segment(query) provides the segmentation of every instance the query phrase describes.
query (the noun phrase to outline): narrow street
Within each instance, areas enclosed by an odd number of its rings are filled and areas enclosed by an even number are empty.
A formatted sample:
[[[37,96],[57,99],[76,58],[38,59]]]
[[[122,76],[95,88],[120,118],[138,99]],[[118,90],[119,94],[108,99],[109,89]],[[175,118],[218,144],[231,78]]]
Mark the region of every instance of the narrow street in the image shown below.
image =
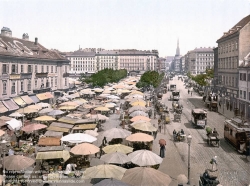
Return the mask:
[[[173,120],[174,116],[172,110],[172,101],[168,101],[172,92],[169,92],[163,96],[162,101],[164,104],[170,108],[170,113],[171,123],[166,126],[167,132],[166,136],[172,136],[173,130],[179,131],[183,129],[187,135],[191,134],[192,138],[190,156],[191,174],[190,178],[191,182],[191,185],[198,185],[199,177],[206,169],[211,168],[210,160],[215,156],[217,156],[218,166],[218,179],[223,186],[244,186],[250,184],[250,163],[245,156],[239,154],[229,143],[224,140],[223,129],[224,131],[224,123],[225,117],[216,112],[208,111],[208,125],[212,128],[216,128],[219,134],[220,142],[220,147],[209,146],[206,141],[206,133],[205,129],[200,128],[196,128],[190,123],[191,117],[191,112],[192,108],[202,108],[206,109],[203,102],[202,97],[193,92],[192,95],[188,93],[188,89],[185,89],[184,84],[181,80],[177,80],[177,77],[173,77],[175,78],[168,83],[171,84],[176,84],[177,90],[181,91],[180,92],[180,103],[184,106],[181,122],[174,122]],[[175,143],[174,144],[177,150],[176,151],[187,166],[188,158],[188,144],[185,142],[174,142],[172,139],[171,143]],[[187,176],[187,167],[184,171]]]

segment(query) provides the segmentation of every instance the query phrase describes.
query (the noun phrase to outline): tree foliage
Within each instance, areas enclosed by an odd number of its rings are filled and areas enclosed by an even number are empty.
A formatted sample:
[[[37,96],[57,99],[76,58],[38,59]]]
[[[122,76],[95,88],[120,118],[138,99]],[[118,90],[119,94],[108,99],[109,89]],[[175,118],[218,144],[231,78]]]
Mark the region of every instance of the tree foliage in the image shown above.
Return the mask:
[[[214,69],[206,69],[206,72],[203,74],[199,74],[195,76],[190,74],[192,73],[188,72],[187,75],[190,78],[194,81],[201,86],[207,86],[208,84],[208,80],[209,80],[213,79],[214,75]]]
[[[127,70],[125,69],[118,70],[108,69],[104,69],[94,74],[89,77],[84,76],[84,74],[82,74],[81,81],[85,82],[86,83],[94,85],[92,86],[97,86],[102,87],[109,83],[119,82],[121,79],[126,77],[127,75]]]
[[[139,88],[145,87],[149,87],[151,84],[154,88],[155,87],[159,86],[164,76],[164,73],[160,74],[158,72],[154,71],[146,71],[141,77],[139,82],[135,85]]]

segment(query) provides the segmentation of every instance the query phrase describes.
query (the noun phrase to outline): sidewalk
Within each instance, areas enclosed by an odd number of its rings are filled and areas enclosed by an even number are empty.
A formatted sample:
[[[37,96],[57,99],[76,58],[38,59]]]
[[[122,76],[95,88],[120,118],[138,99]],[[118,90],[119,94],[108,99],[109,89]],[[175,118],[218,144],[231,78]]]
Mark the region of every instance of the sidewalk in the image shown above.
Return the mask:
[[[228,111],[225,104],[223,105],[222,103],[221,108],[218,104],[218,113],[222,114],[221,115],[225,116],[225,118],[229,119],[235,116],[234,115],[233,109],[231,112],[229,108]]]

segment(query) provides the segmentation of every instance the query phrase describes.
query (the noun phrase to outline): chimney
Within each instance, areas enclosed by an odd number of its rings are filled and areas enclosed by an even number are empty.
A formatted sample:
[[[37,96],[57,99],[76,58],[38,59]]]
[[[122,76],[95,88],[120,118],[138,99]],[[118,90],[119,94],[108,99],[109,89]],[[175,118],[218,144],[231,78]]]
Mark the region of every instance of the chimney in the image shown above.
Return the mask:
[[[38,38],[35,38],[35,43],[33,44],[37,45],[38,43]]]
[[[25,32],[22,36],[22,39],[27,40],[29,40],[29,35],[26,33]]]

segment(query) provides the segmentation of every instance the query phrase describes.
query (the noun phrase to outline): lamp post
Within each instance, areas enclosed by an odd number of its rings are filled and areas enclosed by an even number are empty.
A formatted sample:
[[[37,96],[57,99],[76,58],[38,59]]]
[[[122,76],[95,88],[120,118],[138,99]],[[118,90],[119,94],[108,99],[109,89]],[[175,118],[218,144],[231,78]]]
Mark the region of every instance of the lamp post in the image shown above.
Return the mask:
[[[192,139],[192,135],[191,137],[190,133],[187,137],[188,149],[188,183],[186,184],[190,185],[190,147]]]
[[[3,170],[3,185],[5,185],[5,163],[4,162],[6,150],[6,144],[7,142],[4,138],[1,142],[3,153],[3,158],[2,162]]]

